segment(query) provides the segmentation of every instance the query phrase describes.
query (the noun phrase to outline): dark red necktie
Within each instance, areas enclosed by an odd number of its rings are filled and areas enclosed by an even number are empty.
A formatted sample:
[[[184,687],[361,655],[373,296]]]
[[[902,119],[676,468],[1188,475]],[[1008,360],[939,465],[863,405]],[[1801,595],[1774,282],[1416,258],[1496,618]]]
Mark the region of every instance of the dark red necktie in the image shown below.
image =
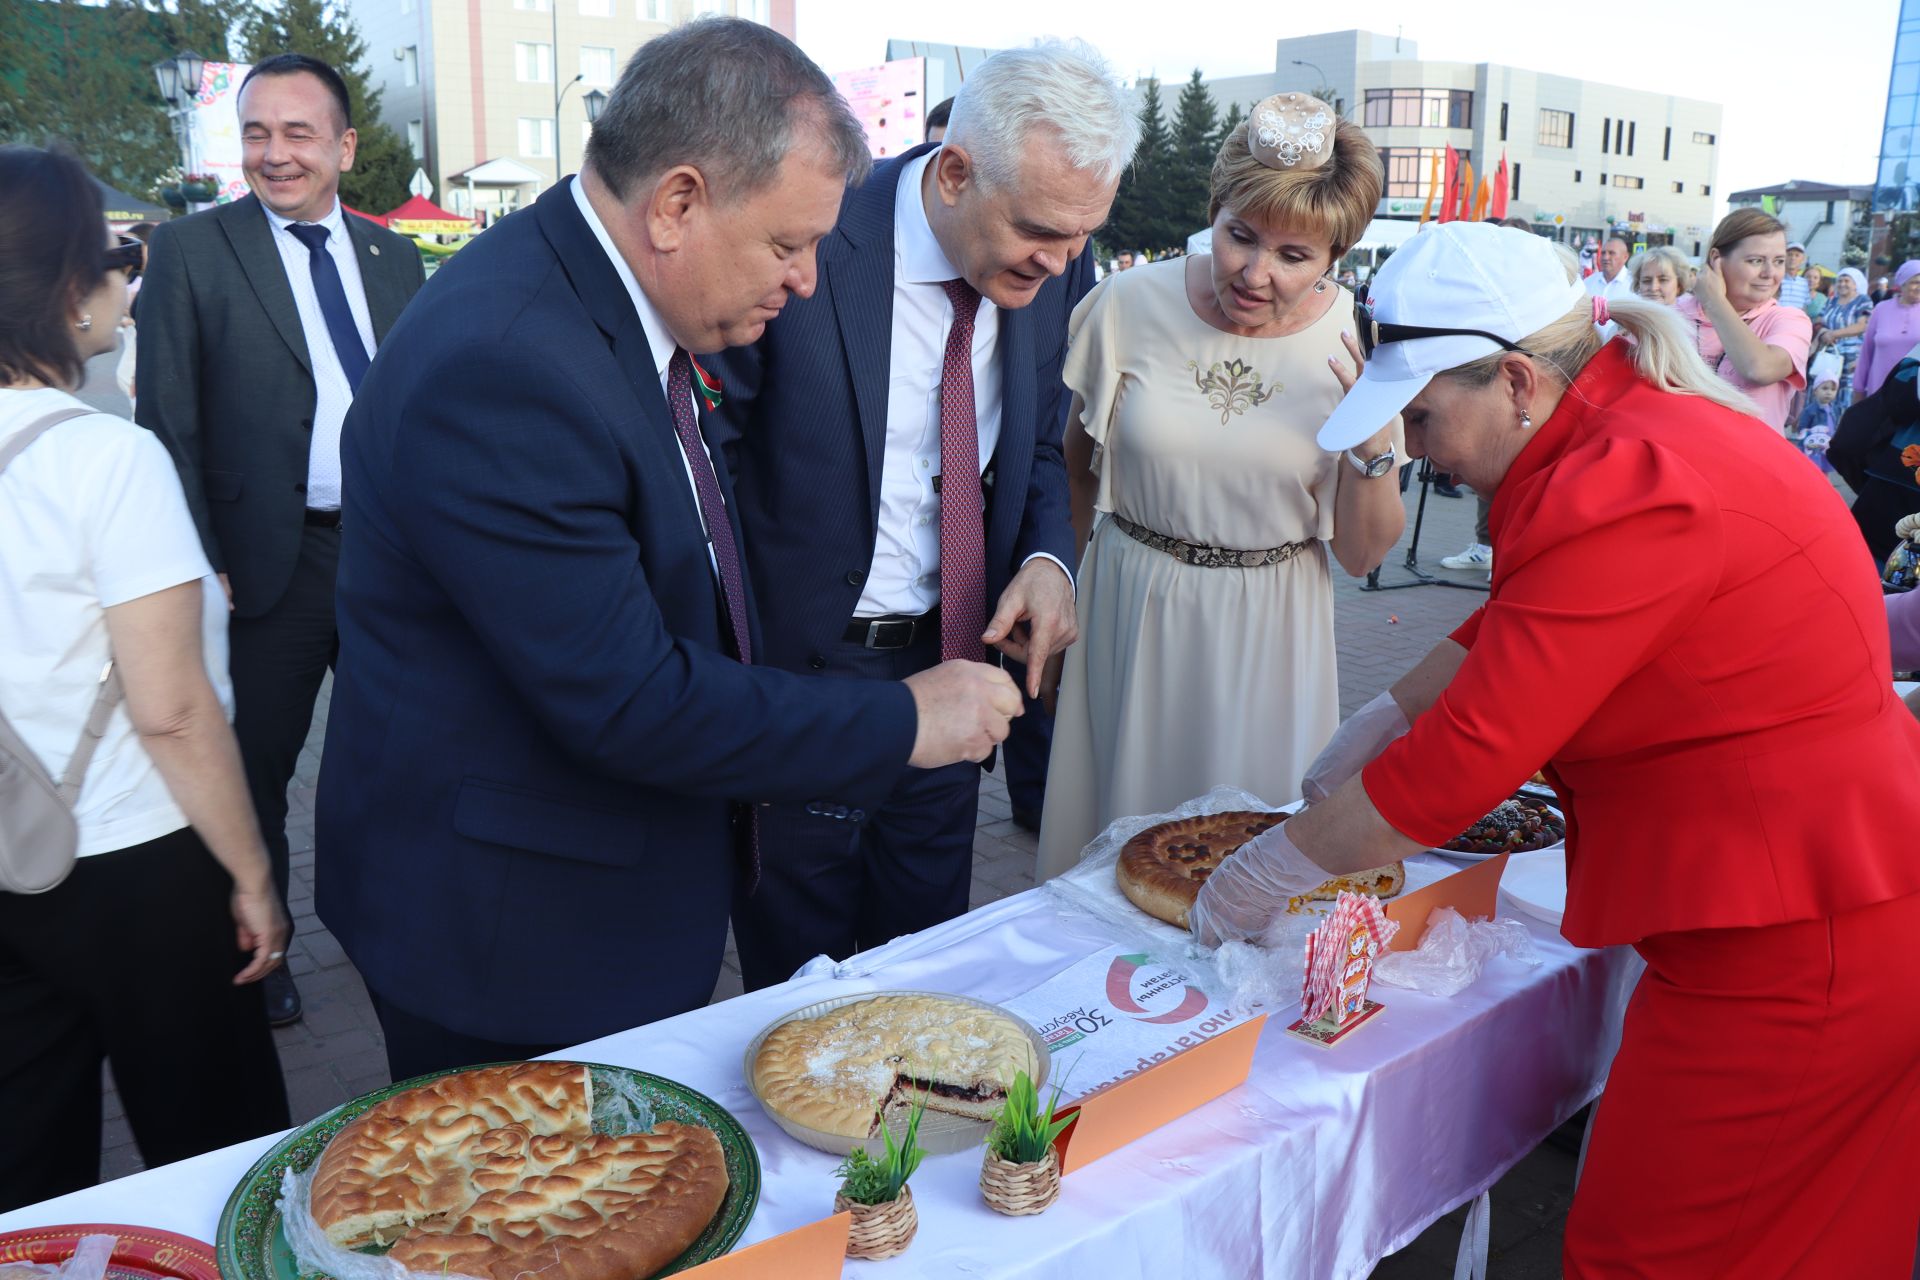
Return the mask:
[[[939,546],[940,563],[941,658],[983,661],[987,653],[980,638],[986,622],[983,504],[972,359],[972,340],[980,294],[962,278],[943,282],[955,312],[945,350],[940,391],[941,472]]]
[[[699,433],[693,401],[691,359],[685,351],[677,348],[668,366],[667,396],[678,440],[692,474],[700,512],[707,531],[724,597],[736,654],[742,663],[752,663],[752,653],[742,569],[737,545],[713,467]],[[745,869],[747,894],[754,892],[760,876],[757,808],[749,803],[748,865]]]

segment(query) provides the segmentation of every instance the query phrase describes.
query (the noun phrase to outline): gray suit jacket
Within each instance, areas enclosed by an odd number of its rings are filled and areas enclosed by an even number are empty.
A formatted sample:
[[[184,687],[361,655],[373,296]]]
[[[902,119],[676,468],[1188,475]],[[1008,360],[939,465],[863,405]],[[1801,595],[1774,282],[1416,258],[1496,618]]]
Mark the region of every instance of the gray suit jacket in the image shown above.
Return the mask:
[[[236,612],[245,618],[265,614],[282,598],[299,554],[316,390],[296,303],[269,221],[255,197],[251,196],[156,228],[138,306],[136,420],[164,441],[178,465],[190,508],[215,571],[229,574]],[[381,342],[425,277],[414,243],[350,213],[344,219],[356,251],[376,342]]]

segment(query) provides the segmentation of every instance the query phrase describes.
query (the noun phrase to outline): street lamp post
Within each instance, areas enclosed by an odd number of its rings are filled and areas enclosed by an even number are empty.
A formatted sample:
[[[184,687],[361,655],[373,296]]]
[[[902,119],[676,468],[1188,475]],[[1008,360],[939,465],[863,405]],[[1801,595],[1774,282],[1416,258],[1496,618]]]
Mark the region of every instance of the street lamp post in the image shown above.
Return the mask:
[[[584,71],[577,74],[556,92],[554,111],[556,183],[564,178],[560,136],[560,114],[561,102],[567,90],[584,79]]]
[[[188,49],[152,65],[161,96],[166,105],[183,161],[183,173],[194,173],[197,167],[197,158],[193,152],[190,118],[204,72],[205,58]]]
[[[1317,64],[1306,60],[1292,59],[1291,65],[1300,66],[1312,69],[1317,76],[1316,91],[1323,90],[1329,90],[1333,88],[1324,72]]]

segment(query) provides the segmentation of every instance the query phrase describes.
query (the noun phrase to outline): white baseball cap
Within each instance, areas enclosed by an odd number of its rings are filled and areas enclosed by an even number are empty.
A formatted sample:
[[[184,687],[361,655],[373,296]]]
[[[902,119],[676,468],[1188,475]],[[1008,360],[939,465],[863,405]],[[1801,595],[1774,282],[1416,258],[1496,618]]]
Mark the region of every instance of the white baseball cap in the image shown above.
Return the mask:
[[[1569,280],[1567,267],[1551,242],[1530,232],[1484,223],[1450,222],[1430,225],[1395,252],[1373,277],[1369,294],[1376,346],[1361,376],[1318,432],[1318,445],[1329,451],[1347,450],[1375,435],[1439,373],[1464,365],[1523,340],[1592,298],[1578,279]],[[1395,336],[1393,326],[1443,331],[1438,334]],[[1368,324],[1364,311],[1356,323]]]

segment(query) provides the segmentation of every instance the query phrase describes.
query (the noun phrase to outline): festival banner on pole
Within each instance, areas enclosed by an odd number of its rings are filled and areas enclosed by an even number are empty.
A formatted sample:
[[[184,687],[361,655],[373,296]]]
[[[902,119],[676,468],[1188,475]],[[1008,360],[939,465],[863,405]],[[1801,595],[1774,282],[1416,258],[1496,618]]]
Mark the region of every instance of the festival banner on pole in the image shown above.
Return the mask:
[[[926,133],[925,116],[928,105],[925,101],[926,59],[918,57],[889,61],[881,65],[834,73],[830,78],[865,129],[870,151],[875,158],[897,156],[922,142]]]
[[[237,106],[238,89],[250,69],[250,64],[206,62],[188,121],[189,137],[188,162],[193,172],[213,178],[216,188],[214,203],[227,203],[243,197],[249,192],[242,169],[242,142]]]

